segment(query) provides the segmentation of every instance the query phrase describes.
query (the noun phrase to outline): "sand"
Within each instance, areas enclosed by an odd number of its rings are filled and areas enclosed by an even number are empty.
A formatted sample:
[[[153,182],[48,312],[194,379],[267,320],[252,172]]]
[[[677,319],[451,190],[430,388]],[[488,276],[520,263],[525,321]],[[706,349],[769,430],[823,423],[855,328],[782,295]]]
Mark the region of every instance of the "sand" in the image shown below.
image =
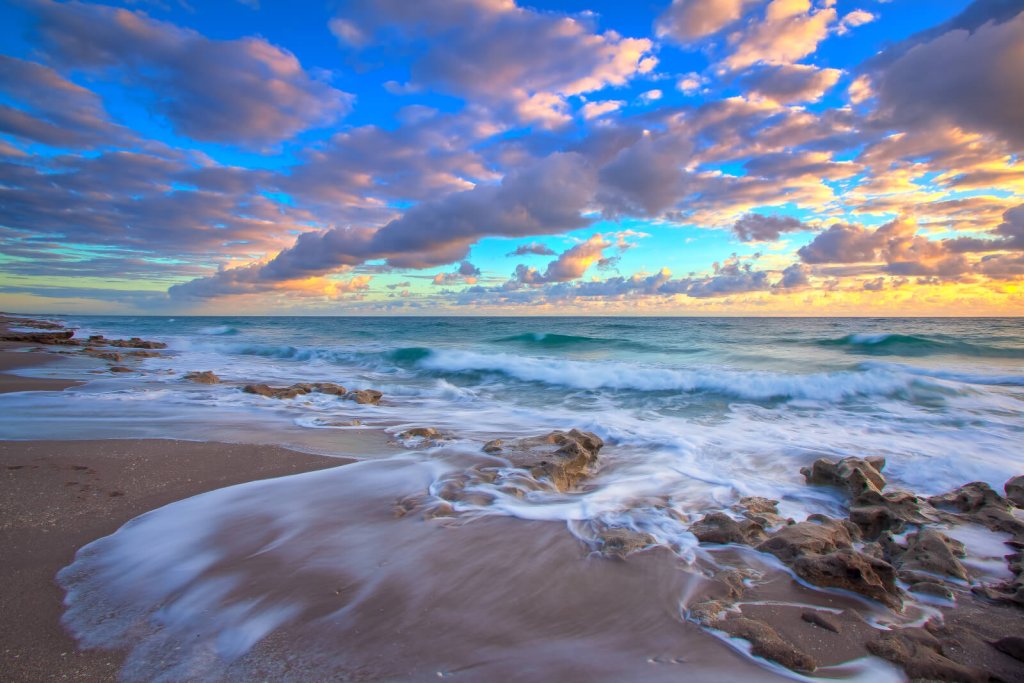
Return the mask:
[[[214,489],[243,482],[338,466],[347,460],[304,454],[276,447],[163,440],[114,440],[110,441],[54,441],[0,442],[0,472],[5,479],[0,505],[0,547],[4,548],[0,563],[0,638],[2,645],[0,681],[83,680],[95,681],[114,680],[123,658],[116,652],[81,652],[60,625],[63,593],[53,580],[57,572],[72,561],[77,548],[112,532],[130,519],[168,503]]]

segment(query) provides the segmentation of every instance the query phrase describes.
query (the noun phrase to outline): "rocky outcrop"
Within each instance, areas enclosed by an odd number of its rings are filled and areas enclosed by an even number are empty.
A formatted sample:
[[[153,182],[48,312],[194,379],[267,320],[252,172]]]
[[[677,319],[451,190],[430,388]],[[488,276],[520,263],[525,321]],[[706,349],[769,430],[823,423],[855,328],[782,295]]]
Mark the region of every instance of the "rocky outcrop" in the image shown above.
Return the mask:
[[[137,337],[133,337],[127,340],[121,339],[108,339],[101,335],[91,335],[85,343],[91,346],[102,346],[122,348],[149,349],[163,349],[167,348],[167,343],[145,340]]]
[[[46,332],[9,332],[11,331],[0,332],[0,341],[36,344],[49,345],[77,345],[78,341],[73,339],[74,334],[74,330],[62,330],[64,331]]]
[[[933,529],[925,529],[907,536],[907,545],[896,561],[898,569],[922,572],[965,580],[968,578],[968,573],[958,558],[965,558],[965,550],[963,544]]]
[[[936,507],[959,512],[962,518],[982,525],[993,531],[1009,533],[1018,541],[1024,542],[1024,522],[1013,514],[1010,502],[984,482],[972,482],[950,492],[930,498],[929,502]]]
[[[766,529],[793,522],[780,516],[778,512],[778,501],[762,497],[753,496],[741,498],[733,508],[748,519],[759,524]]]
[[[183,378],[185,380],[201,384],[211,384],[209,385],[220,383],[220,378],[212,371],[193,371],[185,374]]]
[[[135,371],[132,368],[124,366],[111,366],[109,369],[110,372],[115,373],[130,373]]]
[[[704,516],[701,520],[690,526],[689,531],[702,543],[753,545],[763,540],[766,536],[764,527],[759,523],[749,519],[737,520],[722,512],[715,512]]]
[[[333,383],[322,382],[318,383],[298,383],[285,387],[274,387],[264,384],[248,384],[243,387],[244,392],[277,399],[289,399],[312,393],[320,393],[332,395],[362,404],[379,404],[383,394],[379,391],[367,389],[366,390],[348,391],[343,386]]]
[[[597,462],[598,453],[605,443],[593,433],[573,429],[567,432],[555,431],[543,436],[506,441],[496,440],[485,444],[484,451],[507,458],[514,467],[528,470],[535,479],[548,481],[561,492],[569,490],[590,473]]]
[[[741,638],[750,642],[752,654],[778,663],[790,669],[800,672],[813,672],[817,667],[815,660],[810,656],[789,644],[771,627],[763,622],[740,616],[732,616],[711,622],[711,627],[724,632],[731,636]]]

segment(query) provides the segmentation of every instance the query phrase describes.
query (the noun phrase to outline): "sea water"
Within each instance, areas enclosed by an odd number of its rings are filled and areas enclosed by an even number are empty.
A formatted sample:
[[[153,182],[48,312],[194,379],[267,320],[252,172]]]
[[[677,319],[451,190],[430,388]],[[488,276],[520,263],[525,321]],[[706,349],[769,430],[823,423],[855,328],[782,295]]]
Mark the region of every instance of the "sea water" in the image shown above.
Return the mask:
[[[685,567],[700,560],[702,550],[686,529],[693,520],[752,495],[775,498],[784,516],[802,520],[810,513],[840,514],[844,501],[839,491],[805,485],[799,468],[820,457],[884,456],[889,485],[928,495],[980,479],[997,488],[1024,467],[1024,321],[1015,319],[474,318],[242,318],[64,317],[84,335],[136,336],[168,342],[164,356],[142,360],[139,375],[113,378],[84,363],[77,372],[89,383],[65,392],[0,395],[0,437],[9,438],[163,437],[271,442],[321,453],[370,458],[362,465],[260,485],[259,495],[244,487],[193,499],[146,516],[90,548],[63,578],[73,590],[71,627],[86,640],[116,642],[139,623],[96,620],[111,610],[109,595],[124,595],[131,567],[148,579],[147,591],[117,610],[150,614],[156,605],[191,629],[188,604],[222,604],[208,640],[222,661],[231,662],[282,624],[303,621],[312,607],[282,583],[243,598],[233,594],[235,583],[275,582],[254,568],[228,581],[221,566],[255,554],[313,569],[329,565],[352,576],[369,603],[381,596],[365,567],[392,562],[389,549],[401,547],[428,564],[435,550],[416,529],[388,525],[396,535],[381,547],[357,542],[382,532],[369,521],[329,532],[345,516],[358,518],[369,498],[388,511],[396,496],[423,493],[460,468],[457,454],[479,454],[484,442],[574,427],[595,432],[606,441],[599,470],[581,491],[572,494],[493,487],[482,503],[457,506],[483,530],[486,524],[555,523],[584,544],[600,525],[628,526],[650,534]],[[282,401],[244,393],[239,386],[250,381],[283,386],[300,381],[326,381],[384,392],[381,406],[363,406],[320,393]],[[382,429],[395,436],[411,426],[437,427],[448,439],[434,449],[398,441],[385,452],[354,452],[345,431]],[[510,560],[487,555],[487,572],[532,552],[541,566],[552,546],[532,535]],[[185,371],[212,370],[223,379],[220,385],[195,385],[182,379]],[[224,552],[217,536],[248,533],[252,542]],[[252,521],[267,510],[276,510],[273,534]],[[167,542],[163,554],[138,550],[157,537]],[[161,652],[169,644],[158,638],[147,646]],[[82,597],[88,594],[109,596],[95,605]],[[394,575],[411,581],[408,565]]]

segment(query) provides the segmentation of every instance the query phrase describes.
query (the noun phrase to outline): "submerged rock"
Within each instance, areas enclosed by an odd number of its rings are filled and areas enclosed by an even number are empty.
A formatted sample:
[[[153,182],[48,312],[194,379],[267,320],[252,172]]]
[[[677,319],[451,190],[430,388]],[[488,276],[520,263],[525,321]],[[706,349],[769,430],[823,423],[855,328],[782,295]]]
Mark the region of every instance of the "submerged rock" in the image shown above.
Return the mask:
[[[287,399],[310,393],[310,390],[307,385],[296,384],[289,387],[276,388],[263,384],[248,384],[243,387],[243,391],[247,393],[263,396],[268,398]]]
[[[547,480],[562,492],[574,487],[580,480],[589,475],[597,460],[598,453],[605,443],[593,433],[573,429],[567,432],[555,431],[543,436],[507,441],[492,441],[485,445],[484,449],[508,459],[514,467],[529,470],[533,478]]]
[[[790,669],[801,672],[813,672],[817,667],[816,661],[809,655],[799,650],[785,641],[775,630],[763,622],[740,616],[733,616],[712,622],[712,627],[735,637],[750,641],[752,654],[778,663]]]
[[[197,383],[204,384],[216,384],[220,382],[220,378],[211,371],[193,371],[185,374],[183,379]]]

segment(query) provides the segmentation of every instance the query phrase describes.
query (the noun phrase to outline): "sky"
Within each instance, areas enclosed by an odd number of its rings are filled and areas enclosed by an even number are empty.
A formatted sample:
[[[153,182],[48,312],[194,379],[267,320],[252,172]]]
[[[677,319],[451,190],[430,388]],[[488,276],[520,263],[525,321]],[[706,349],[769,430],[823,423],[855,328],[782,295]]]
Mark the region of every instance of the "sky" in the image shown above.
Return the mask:
[[[23,312],[140,314],[495,315],[1024,315],[1024,0],[308,0],[138,0],[112,4],[17,0],[0,2],[0,309]]]

